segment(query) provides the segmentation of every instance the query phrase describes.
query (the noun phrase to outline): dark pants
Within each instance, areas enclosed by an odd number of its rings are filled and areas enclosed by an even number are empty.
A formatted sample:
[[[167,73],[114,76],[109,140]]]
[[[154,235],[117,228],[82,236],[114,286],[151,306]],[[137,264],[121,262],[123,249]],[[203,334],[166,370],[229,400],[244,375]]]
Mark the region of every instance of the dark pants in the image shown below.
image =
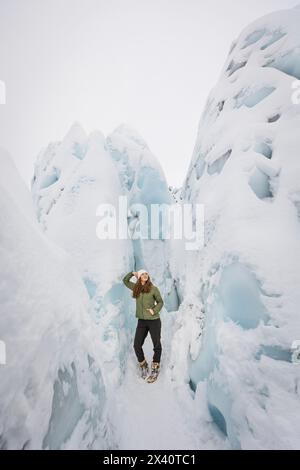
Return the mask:
[[[138,322],[135,334],[134,343],[134,349],[139,362],[142,362],[145,358],[144,353],[142,347],[149,331],[153,344],[153,352],[154,350],[153,362],[160,362],[161,355],[162,349],[160,338],[161,334],[161,321],[159,317],[158,319],[154,320],[150,320],[138,319]]]

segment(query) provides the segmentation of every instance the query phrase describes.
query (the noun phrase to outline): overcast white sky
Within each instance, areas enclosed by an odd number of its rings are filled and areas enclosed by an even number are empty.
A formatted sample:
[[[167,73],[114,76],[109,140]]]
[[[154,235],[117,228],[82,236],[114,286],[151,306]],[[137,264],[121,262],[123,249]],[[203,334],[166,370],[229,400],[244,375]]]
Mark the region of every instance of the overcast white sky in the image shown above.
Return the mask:
[[[10,151],[21,174],[28,186],[33,172],[33,164],[39,150],[51,141],[61,140],[74,121],[79,121],[87,132],[98,129],[106,135],[123,122],[135,128],[143,137],[163,166],[169,185],[181,186],[189,164],[196,137],[197,127],[208,93],[217,80],[233,40],[248,23],[267,13],[299,4],[300,0],[0,0],[0,79],[5,81],[7,90],[6,105],[0,105],[0,145]]]

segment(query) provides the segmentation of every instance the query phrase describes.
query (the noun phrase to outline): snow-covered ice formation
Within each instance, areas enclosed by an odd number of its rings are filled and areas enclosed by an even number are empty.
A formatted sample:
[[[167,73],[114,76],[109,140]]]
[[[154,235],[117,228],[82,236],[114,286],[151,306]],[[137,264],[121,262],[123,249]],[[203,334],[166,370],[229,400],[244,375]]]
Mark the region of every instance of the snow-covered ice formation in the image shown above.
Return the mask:
[[[292,99],[296,80],[300,79],[299,59],[300,41],[300,8],[273,13],[248,26],[232,45],[219,81],[211,92],[199,123],[198,133],[189,169],[181,189],[168,186],[160,165],[141,136],[124,123],[106,137],[98,130],[87,135],[79,124],[75,123],[62,141],[49,144],[38,156],[32,181],[32,202],[7,154],[1,150],[0,201],[0,307],[0,340],[6,343],[7,365],[0,365],[0,448],[169,449],[265,449],[300,449],[300,369],[295,346],[300,339],[299,292],[300,268],[300,159],[300,107]],[[96,233],[98,204],[118,205],[120,196],[126,196],[130,209],[127,215],[128,229],[132,235],[140,231],[140,214],[137,205],[201,203],[205,208],[205,245],[200,251],[186,251],[184,240],[148,239],[99,239]],[[162,292],[166,307],[161,310],[163,347],[161,375],[153,387],[137,378],[132,343],[136,321],[133,301],[121,280],[125,273],[145,267]],[[148,337],[146,343],[147,358],[151,361],[152,347]]]
[[[197,403],[205,397],[212,419],[234,448],[272,449],[300,447],[300,370],[292,361],[291,349],[293,341],[300,338],[299,292],[300,270],[300,215],[299,211],[300,179],[300,106],[292,101],[293,83],[299,78],[300,22],[300,9],[291,9],[277,12],[259,19],[244,30],[232,46],[218,82],[211,92],[199,123],[198,132],[191,162],[181,195],[183,202],[200,203],[205,204],[205,246],[197,255],[187,253],[184,273],[181,284],[184,300],[180,310],[189,302],[192,306],[190,316],[186,310],[179,311],[173,342],[173,376],[188,381],[195,394]],[[178,354],[177,346],[179,342],[187,344]],[[176,271],[177,260],[171,261],[172,272]]]
[[[93,325],[87,314],[88,296],[74,263],[70,256],[46,237],[41,231],[34,214],[30,193],[19,176],[8,154],[1,148],[0,155],[1,166],[0,185],[0,264],[1,268],[0,283],[0,337],[6,347],[6,364],[0,367],[0,449],[53,449],[73,447],[82,448],[107,448],[109,431],[106,415],[107,392],[98,345],[98,339],[93,329]]]
[[[107,373],[111,378],[111,388],[121,380],[126,361],[130,337],[136,320],[131,312],[131,303],[123,288],[122,277],[130,270],[145,267],[151,274],[154,281],[158,283],[165,298],[167,308],[173,310],[178,307],[178,297],[168,269],[169,241],[163,239],[161,233],[158,240],[120,238],[117,231],[115,239],[99,239],[96,235],[97,219],[97,207],[101,204],[112,204],[117,218],[120,195],[127,198],[128,211],[126,223],[131,235],[139,230],[140,214],[138,204],[142,204],[149,209],[151,204],[169,204],[173,202],[161,167],[143,140],[136,131],[123,124],[118,127],[106,138],[97,130],[87,136],[79,123],[74,123],[65,137],[61,142],[52,143],[38,155],[32,182],[32,192],[38,219],[48,237],[70,254],[77,266],[90,298],[89,308],[90,314],[98,326],[99,339]]]

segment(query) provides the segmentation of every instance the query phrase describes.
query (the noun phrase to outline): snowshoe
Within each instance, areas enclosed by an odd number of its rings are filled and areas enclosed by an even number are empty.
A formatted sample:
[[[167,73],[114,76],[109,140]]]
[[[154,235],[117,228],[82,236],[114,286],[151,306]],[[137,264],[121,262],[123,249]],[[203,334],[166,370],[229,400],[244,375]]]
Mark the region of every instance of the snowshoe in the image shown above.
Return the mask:
[[[149,367],[147,362],[145,358],[141,363],[139,363],[140,374],[141,378],[146,379],[149,373]]]
[[[160,369],[160,363],[154,362],[152,362],[151,371],[151,373],[147,379],[148,384],[149,383],[152,383],[156,381],[158,377]]]

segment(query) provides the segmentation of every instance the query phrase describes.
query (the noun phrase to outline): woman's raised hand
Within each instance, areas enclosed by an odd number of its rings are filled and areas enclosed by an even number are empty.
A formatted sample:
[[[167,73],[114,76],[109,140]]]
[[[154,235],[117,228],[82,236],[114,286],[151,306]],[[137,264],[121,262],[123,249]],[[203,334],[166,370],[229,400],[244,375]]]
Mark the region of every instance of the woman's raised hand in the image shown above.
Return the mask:
[[[137,272],[133,272],[133,274],[137,279],[138,277],[138,273]]]

